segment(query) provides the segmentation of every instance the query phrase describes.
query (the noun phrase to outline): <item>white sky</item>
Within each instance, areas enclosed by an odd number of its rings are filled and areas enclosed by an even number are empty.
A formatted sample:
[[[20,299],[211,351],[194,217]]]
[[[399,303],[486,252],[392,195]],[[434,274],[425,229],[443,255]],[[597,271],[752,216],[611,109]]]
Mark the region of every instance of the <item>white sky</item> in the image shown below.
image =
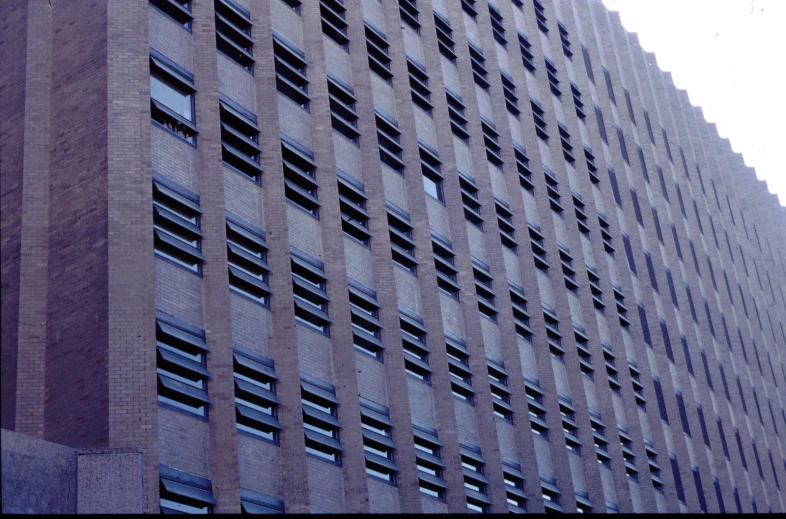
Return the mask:
[[[625,29],[637,33],[643,49],[656,54],[659,68],[672,73],[676,86],[687,90],[692,104],[702,107],[706,120],[716,123],[721,136],[729,138],[734,150],[742,154],[748,166],[755,167],[759,178],[767,182],[770,192],[778,194],[781,205],[786,206],[786,169],[783,154],[786,150],[786,39],[786,0],[602,0],[606,7],[619,12]]]

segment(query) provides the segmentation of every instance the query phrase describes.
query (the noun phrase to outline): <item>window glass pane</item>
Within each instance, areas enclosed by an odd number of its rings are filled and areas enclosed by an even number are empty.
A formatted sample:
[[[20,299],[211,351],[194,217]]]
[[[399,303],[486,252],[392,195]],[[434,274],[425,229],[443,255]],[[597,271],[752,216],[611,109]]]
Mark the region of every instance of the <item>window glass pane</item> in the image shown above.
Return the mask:
[[[182,90],[178,89],[154,72],[151,72],[150,84],[151,98],[161,103],[183,117],[190,121],[193,121],[192,108],[192,98],[191,94]]]

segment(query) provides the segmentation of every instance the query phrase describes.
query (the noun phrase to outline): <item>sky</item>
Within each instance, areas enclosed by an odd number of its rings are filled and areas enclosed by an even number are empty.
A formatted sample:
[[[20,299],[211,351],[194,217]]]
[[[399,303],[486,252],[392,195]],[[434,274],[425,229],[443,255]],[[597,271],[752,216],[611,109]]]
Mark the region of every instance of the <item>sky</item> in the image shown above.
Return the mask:
[[[766,181],[770,192],[778,195],[781,205],[786,206],[786,170],[782,153],[786,152],[786,12],[786,0],[602,0],[608,9],[619,12],[623,24],[628,31],[637,33],[642,48],[655,54],[660,69],[671,72],[677,87],[687,90],[691,103],[702,108],[707,121],[716,123],[721,136],[729,139],[734,151],[742,154],[747,165],[755,168],[759,179]]]

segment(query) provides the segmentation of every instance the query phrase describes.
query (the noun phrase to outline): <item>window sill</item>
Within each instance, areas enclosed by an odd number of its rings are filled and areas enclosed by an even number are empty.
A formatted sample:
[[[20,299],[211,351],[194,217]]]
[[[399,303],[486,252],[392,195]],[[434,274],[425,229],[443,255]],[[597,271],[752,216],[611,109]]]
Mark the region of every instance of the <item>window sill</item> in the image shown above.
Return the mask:
[[[201,268],[197,271],[192,270],[179,263],[164,256],[154,251],[154,257],[167,263],[172,265],[200,278],[203,278]]]
[[[172,135],[190,146],[197,149],[196,138],[196,134],[194,137],[194,143],[188,141],[188,140],[177,133],[171,130],[155,120],[151,119],[151,123],[156,127],[161,129],[168,134]]]
[[[158,402],[158,407],[169,410],[205,423],[209,422],[207,414],[204,416],[200,416],[195,414],[171,405],[162,402]]]

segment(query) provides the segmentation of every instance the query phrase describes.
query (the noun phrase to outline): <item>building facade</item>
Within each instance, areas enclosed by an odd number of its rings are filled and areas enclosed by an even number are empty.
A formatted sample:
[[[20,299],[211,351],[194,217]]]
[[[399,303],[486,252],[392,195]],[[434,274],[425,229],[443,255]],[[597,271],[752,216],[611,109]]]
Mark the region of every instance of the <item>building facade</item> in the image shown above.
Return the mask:
[[[74,448],[142,452],[143,510],[333,512],[783,512],[786,454],[778,432],[786,429],[786,211],[657,62],[598,0],[198,0],[40,1],[5,0],[2,4],[2,347],[2,428]]]

